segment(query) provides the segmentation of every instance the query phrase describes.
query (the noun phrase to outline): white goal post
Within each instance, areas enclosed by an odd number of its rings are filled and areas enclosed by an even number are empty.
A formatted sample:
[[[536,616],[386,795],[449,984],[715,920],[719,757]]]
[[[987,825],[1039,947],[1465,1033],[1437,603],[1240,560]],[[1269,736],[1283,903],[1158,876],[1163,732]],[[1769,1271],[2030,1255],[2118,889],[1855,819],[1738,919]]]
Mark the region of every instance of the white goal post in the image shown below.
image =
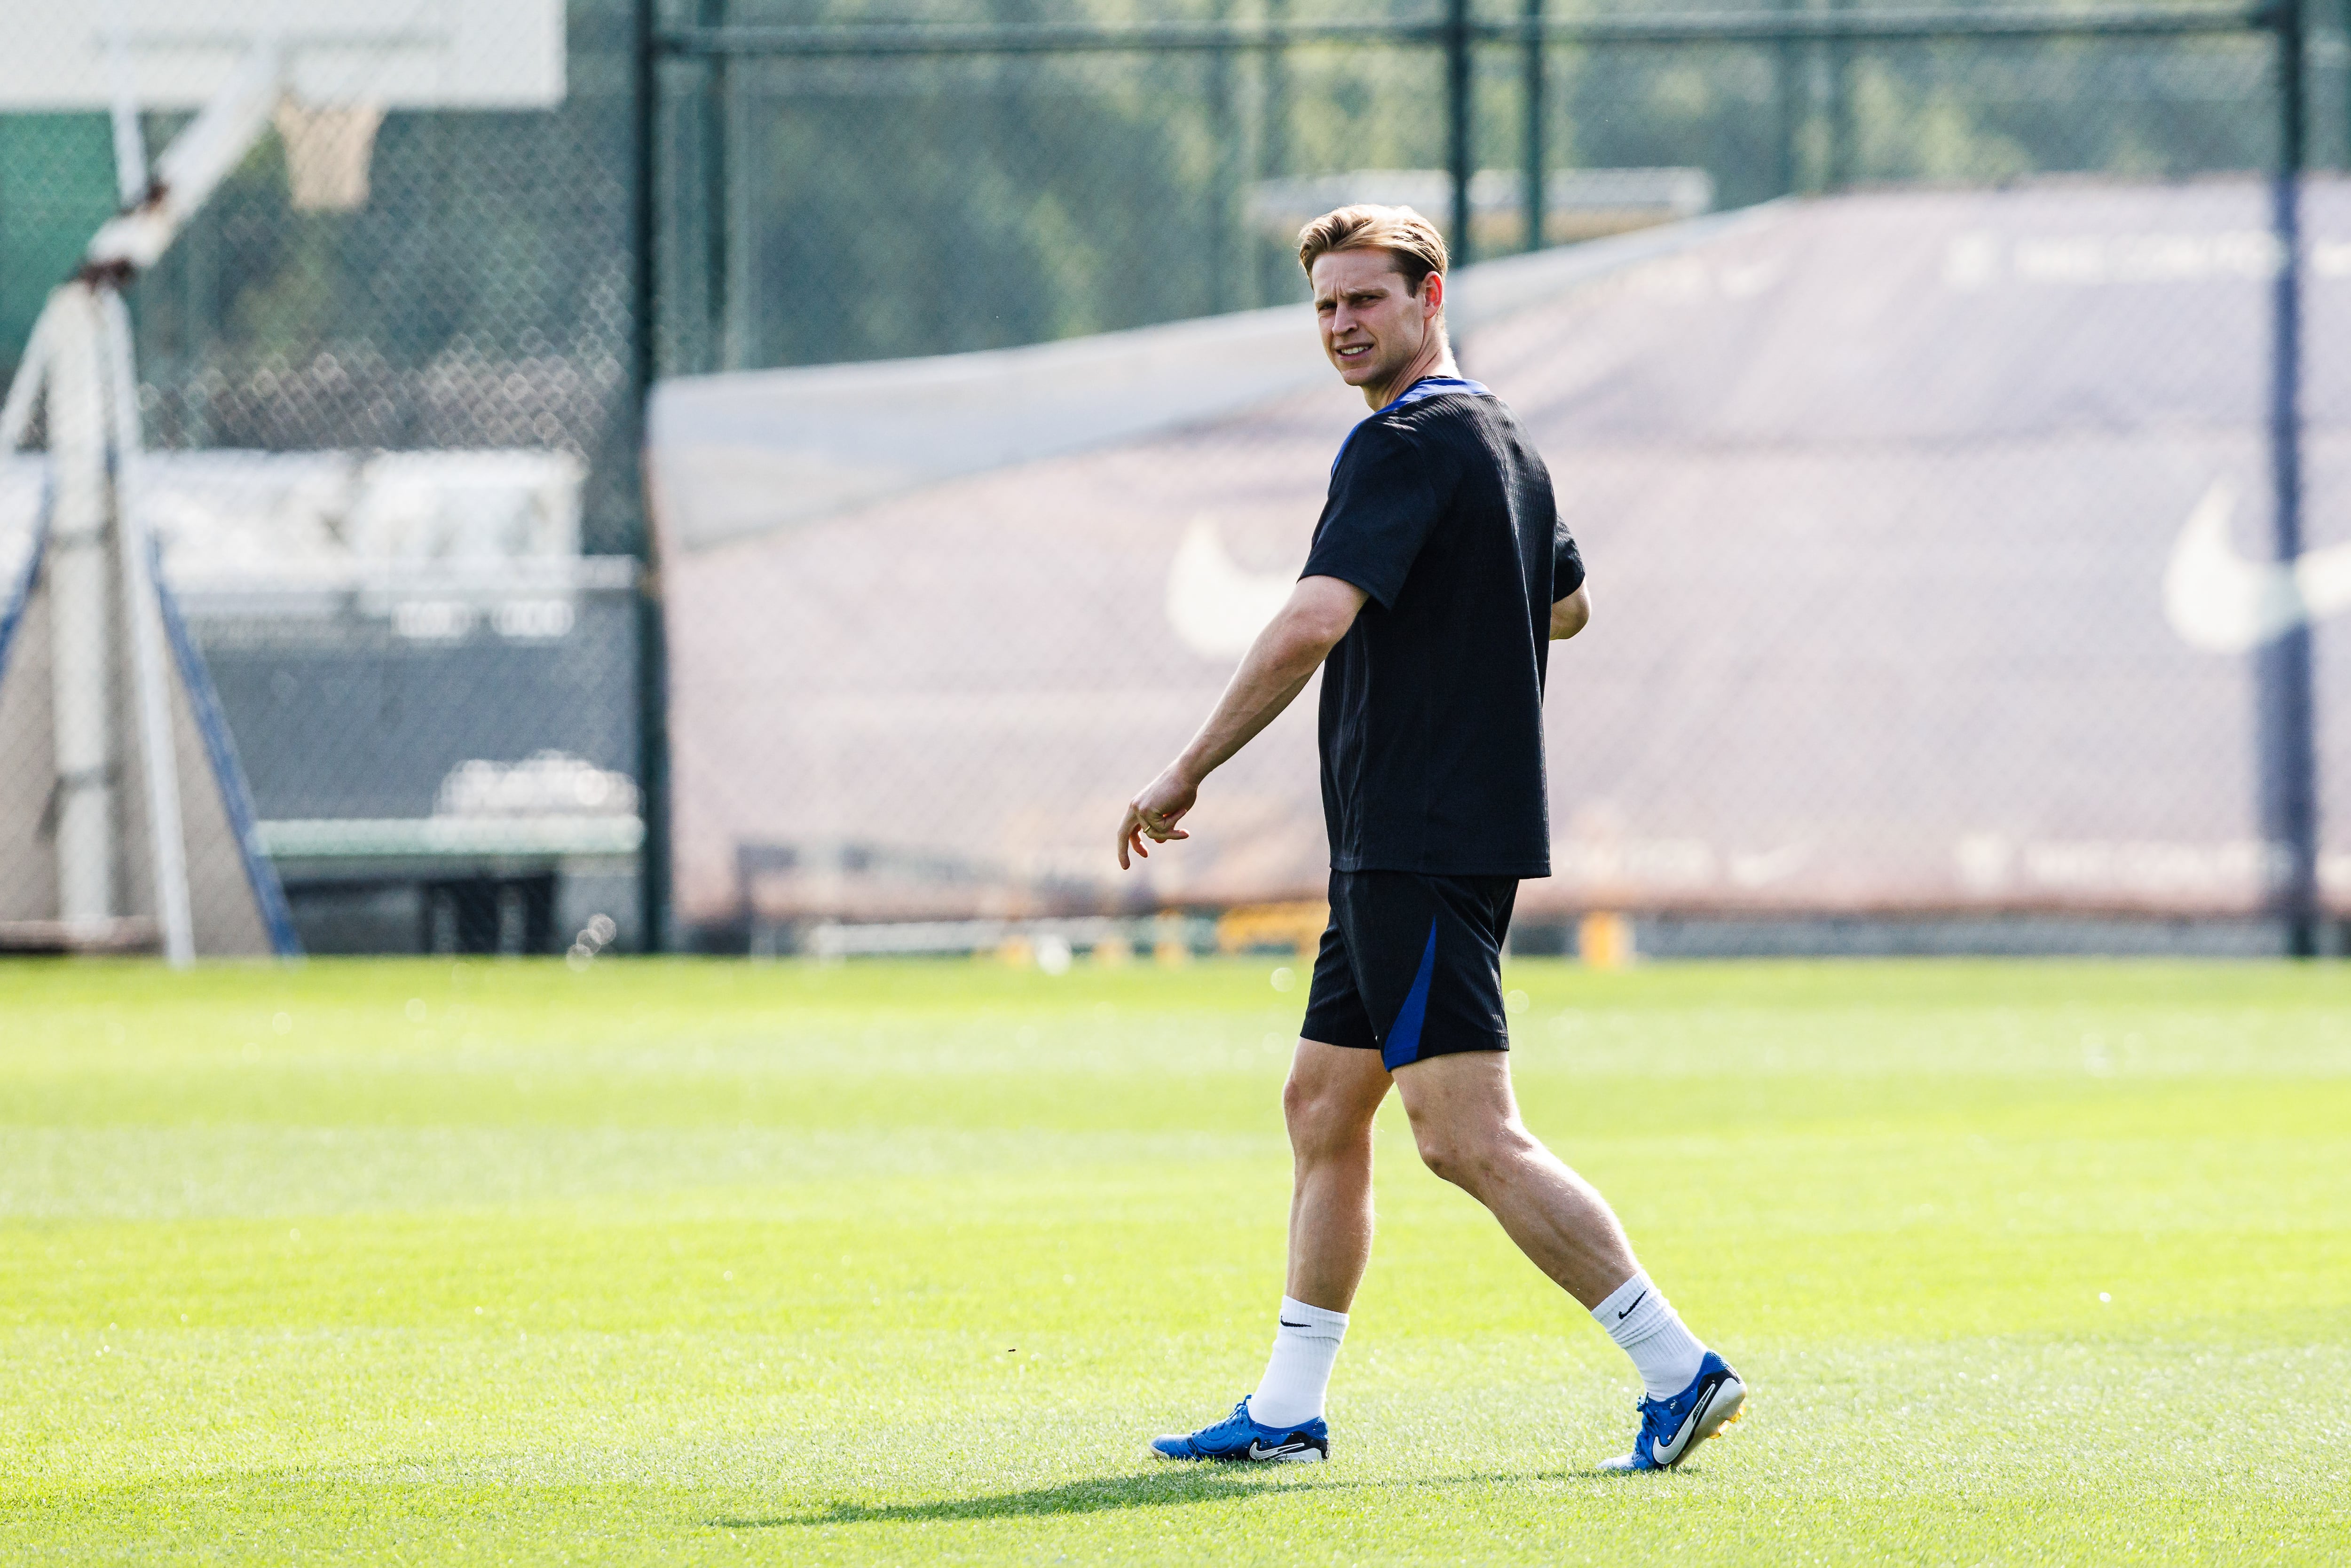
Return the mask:
[[[118,782],[132,730],[140,764],[142,882],[152,901],[154,939],[174,967],[193,963],[199,943],[191,902],[174,714],[194,699],[176,691],[167,640],[169,608],[138,497],[141,436],[131,329],[123,292],[156,262],[273,124],[290,141],[312,126],[373,128],[384,107],[549,107],[564,95],[562,0],[303,0],[299,6],[244,0],[119,0],[110,7],[38,6],[18,21],[0,66],[0,110],[110,110],[123,208],[95,233],[74,276],[54,289],[37,317],[0,412],[0,458],[19,450],[45,411],[48,454],[46,517],[13,601],[0,608],[0,682],[32,596],[45,594],[47,737],[54,782],[41,813],[55,852],[54,922],[65,946],[125,946],[125,840]],[[235,798],[227,810],[272,948],[287,951],[291,933],[237,780],[220,776],[223,750],[206,737],[214,784]],[[194,106],[200,109],[148,170],[139,133],[139,110]],[[329,179],[329,189],[365,193],[363,162],[358,181]],[[116,693],[118,648],[131,691]]]

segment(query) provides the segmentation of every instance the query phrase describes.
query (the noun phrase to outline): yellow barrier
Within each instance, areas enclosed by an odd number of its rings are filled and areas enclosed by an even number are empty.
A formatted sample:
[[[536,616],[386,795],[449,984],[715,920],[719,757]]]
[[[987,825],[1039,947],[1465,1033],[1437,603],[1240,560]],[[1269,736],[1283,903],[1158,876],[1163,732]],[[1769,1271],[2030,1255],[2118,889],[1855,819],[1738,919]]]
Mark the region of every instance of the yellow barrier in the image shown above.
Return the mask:
[[[1628,967],[1635,961],[1635,927],[1630,918],[1619,914],[1596,912],[1585,915],[1578,925],[1579,953],[1585,965],[1597,969],[1614,970]]]
[[[1218,951],[1228,956],[1254,948],[1284,947],[1303,957],[1314,956],[1329,919],[1328,904],[1318,901],[1238,906],[1224,913],[1216,923],[1216,939]]]

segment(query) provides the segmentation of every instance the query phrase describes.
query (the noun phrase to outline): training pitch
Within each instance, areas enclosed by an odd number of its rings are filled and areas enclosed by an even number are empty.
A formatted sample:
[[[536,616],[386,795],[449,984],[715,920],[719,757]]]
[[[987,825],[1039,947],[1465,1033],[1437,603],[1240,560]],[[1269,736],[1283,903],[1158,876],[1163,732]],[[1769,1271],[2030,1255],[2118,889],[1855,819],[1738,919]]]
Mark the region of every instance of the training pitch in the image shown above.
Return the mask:
[[[1288,1168],[1276,1098],[1302,996],[1272,988],[1273,960],[1039,975],[980,962],[854,966],[384,962],[172,974],[96,962],[0,967],[0,1561],[618,1562],[2344,1562],[2351,1538],[2351,972],[2338,967],[1971,963],[1657,967],[1616,976],[1530,961],[1509,971],[1527,1119],[1620,1207],[1648,1269],[1752,1385],[1748,1417],[1676,1474],[1594,1476],[1633,1434],[1630,1367],[1582,1312],[1528,1267],[1474,1204],[1420,1168],[1393,1100],[1381,1124],[1381,1239],[1333,1387],[1333,1463],[1235,1472],[1154,1463],[1143,1440],[1217,1416],[1256,1381],[1279,1295]]]

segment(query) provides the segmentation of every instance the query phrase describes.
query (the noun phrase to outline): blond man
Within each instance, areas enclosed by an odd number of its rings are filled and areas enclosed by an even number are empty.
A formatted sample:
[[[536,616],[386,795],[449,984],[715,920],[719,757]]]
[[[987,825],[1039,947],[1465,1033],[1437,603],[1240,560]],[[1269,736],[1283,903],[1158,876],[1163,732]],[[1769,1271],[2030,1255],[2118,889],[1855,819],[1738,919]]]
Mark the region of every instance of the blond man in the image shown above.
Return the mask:
[[[1150,1445],[1164,1458],[1300,1462],[1330,1457],[1324,1397],[1372,1243],[1373,1120],[1392,1084],[1402,1097],[1422,1159],[1482,1203],[1536,1266],[1580,1302],[1632,1359],[1646,1388],[1634,1448],[1606,1469],[1669,1469],[1740,1413],[1746,1389],[1729,1365],[1695,1338],[1639,1267],[1617,1218],[1598,1193],[1535,1139],[1520,1117],[1510,1084],[1499,959],[1519,880],[1550,874],[1541,701],[1550,643],[1581,632],[1591,612],[1579,549],[1559,516],[1547,470],[1506,405],[1458,374],[1445,327],[1447,250],[1436,229],[1409,207],[1344,206],[1306,226],[1300,241],[1327,357],[1374,411],[1343,442],[1304,570],[1286,606],[1259,636],[1208,719],[1176,760],[1132,799],[1119,832],[1119,863],[1176,839],[1205,779],[1261,731],[1322,667],[1320,723],[1322,784],[1332,858],[1331,907],[1283,1103],[1295,1163],[1287,1280],[1266,1375],[1224,1421]]]

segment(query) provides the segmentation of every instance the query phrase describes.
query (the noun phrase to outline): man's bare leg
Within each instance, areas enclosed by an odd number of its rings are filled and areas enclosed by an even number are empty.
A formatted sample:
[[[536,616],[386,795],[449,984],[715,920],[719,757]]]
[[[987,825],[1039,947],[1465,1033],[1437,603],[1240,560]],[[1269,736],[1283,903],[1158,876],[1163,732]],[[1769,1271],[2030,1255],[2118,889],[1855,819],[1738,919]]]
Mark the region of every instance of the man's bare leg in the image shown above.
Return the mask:
[[[1273,1346],[1261,1381],[1246,1403],[1250,1419],[1280,1434],[1284,1442],[1317,1434],[1330,1379],[1345,1331],[1347,1313],[1368,1264],[1373,1233],[1373,1121],[1392,1082],[1377,1052],[1301,1039],[1282,1099],[1294,1166],[1286,1293],[1280,1302]]]
[[[1584,1307],[1632,1360],[1644,1383],[1643,1427],[1632,1453],[1608,1463],[1607,1469],[1649,1469],[1677,1465],[1692,1447],[1740,1416],[1746,1388],[1719,1357],[1711,1356],[1641,1270],[1618,1220],[1597,1191],[1561,1162],[1530,1133],[1520,1117],[1504,1053],[1482,1051],[1435,1056],[1397,1069],[1395,1079],[1424,1160],[1436,1173],[1468,1191],[1491,1211],[1521,1250]]]
[[[1492,1212],[1513,1241],[1541,1270],[1590,1311],[1640,1270],[1622,1226],[1598,1191],[1557,1158],[1525,1126],[1515,1102],[1505,1052],[1478,1051],[1432,1057],[1399,1069],[1395,1077],[1422,1156],[1432,1171],[1467,1191]]]
[[[1367,1268],[1373,1238],[1373,1122],[1393,1082],[1377,1051],[1342,1048],[1301,1038],[1283,1094],[1283,1109],[1293,1155],[1293,1194],[1290,1218],[1287,1293],[1294,1300],[1334,1312],[1347,1312]]]

